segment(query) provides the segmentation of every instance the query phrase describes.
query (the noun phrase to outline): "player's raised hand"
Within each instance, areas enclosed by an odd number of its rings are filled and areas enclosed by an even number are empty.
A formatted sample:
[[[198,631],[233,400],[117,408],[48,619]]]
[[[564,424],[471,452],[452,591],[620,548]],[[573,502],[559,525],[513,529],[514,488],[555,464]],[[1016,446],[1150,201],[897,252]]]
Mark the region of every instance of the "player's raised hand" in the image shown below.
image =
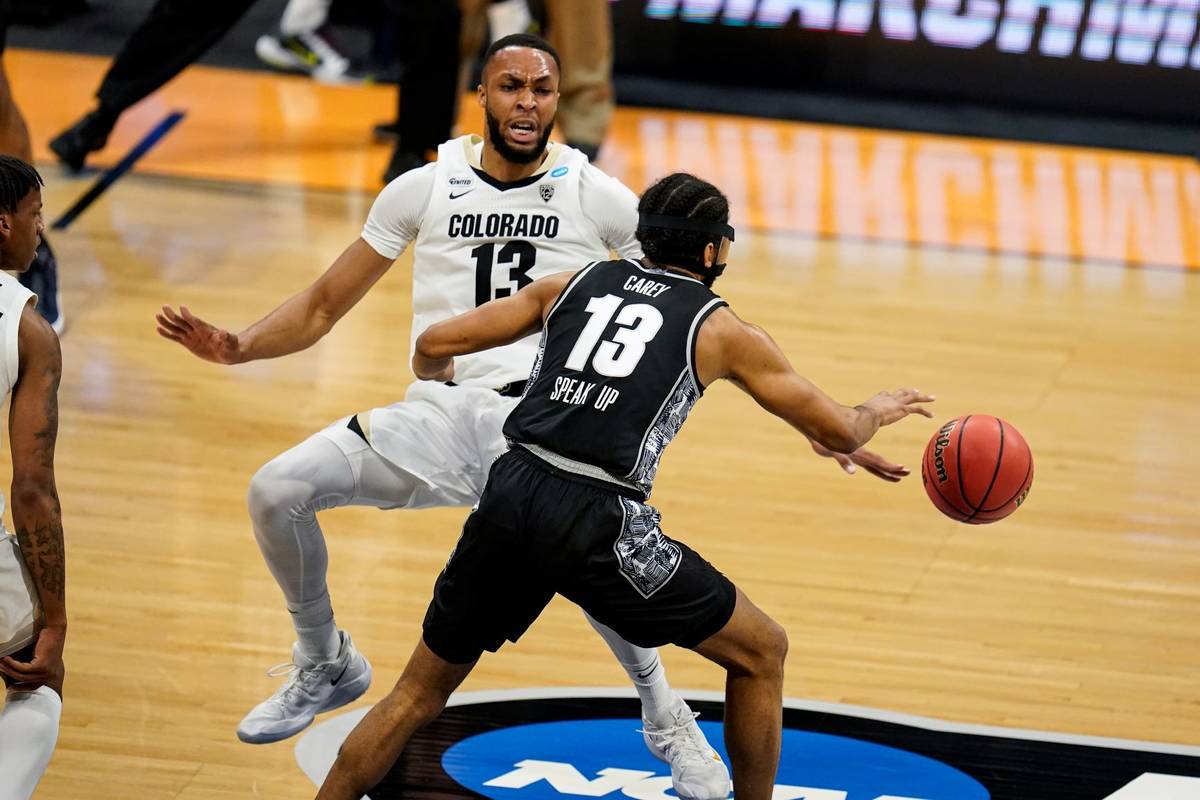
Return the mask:
[[[193,315],[185,306],[180,306],[178,314],[169,306],[163,305],[161,313],[156,314],[157,330],[160,335],[182,345],[197,357],[220,364],[234,364],[241,362],[238,337],[229,331],[217,327]]]
[[[837,453],[812,440],[811,445],[814,452],[821,456],[832,458],[849,474],[853,474],[857,471],[857,467],[861,467],[871,474],[888,482],[897,482],[911,474],[911,470],[902,465],[891,462],[874,452],[862,447],[850,454]]]
[[[924,406],[918,404],[933,402],[935,397],[915,389],[900,388],[892,392],[883,391],[877,394],[862,405],[873,410],[877,414],[880,427],[894,423],[911,414],[917,414],[930,418],[934,417],[932,412]]]

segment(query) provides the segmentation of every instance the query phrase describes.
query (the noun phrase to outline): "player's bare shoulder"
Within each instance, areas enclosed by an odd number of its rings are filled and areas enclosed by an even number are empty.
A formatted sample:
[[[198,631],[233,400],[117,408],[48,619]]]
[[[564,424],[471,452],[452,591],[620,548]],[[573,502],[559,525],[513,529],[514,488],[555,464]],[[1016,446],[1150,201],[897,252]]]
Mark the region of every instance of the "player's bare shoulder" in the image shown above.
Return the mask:
[[[698,377],[706,387],[713,382],[730,376],[734,357],[738,349],[746,346],[746,339],[761,329],[744,321],[726,304],[712,311],[704,321],[697,335],[696,344],[696,357]]]

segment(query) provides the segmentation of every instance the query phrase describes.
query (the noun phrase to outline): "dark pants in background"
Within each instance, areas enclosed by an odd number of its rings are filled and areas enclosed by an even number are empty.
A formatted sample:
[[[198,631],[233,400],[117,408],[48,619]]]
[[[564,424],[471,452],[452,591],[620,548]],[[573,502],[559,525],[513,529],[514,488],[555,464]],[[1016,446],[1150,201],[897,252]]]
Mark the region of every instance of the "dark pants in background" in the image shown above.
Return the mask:
[[[456,117],[459,98],[459,46],[462,15],[458,3],[453,0],[388,0],[387,8],[395,16],[398,26],[397,48],[405,67],[399,83],[397,118],[398,130],[397,151],[422,156],[450,138]]]
[[[155,91],[199,58],[221,39],[254,4],[257,0],[159,0],[117,53],[97,92],[102,111],[115,116]]]

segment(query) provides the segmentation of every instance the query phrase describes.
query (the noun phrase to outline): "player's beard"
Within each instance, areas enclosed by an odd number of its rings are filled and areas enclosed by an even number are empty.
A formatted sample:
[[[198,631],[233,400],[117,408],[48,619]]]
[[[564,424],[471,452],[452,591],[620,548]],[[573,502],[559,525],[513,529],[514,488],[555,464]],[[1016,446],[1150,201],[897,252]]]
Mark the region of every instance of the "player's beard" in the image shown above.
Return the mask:
[[[492,145],[501,157],[510,162],[523,165],[532,163],[542,158],[554,126],[554,117],[549,121],[545,127],[536,147],[529,150],[520,150],[511,146],[504,137],[500,122],[491,112],[489,108],[485,107],[485,116],[489,134]]]

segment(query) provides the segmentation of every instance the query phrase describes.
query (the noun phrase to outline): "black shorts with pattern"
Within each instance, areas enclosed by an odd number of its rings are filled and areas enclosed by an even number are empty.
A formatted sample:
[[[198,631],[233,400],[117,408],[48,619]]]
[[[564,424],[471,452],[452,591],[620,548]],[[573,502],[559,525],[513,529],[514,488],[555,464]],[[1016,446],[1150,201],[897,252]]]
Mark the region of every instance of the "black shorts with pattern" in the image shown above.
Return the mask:
[[[438,656],[453,663],[470,663],[485,651],[497,651],[506,640],[516,642],[556,593],[563,595],[630,642],[648,648],[670,643],[692,648],[720,630],[731,618],[736,600],[735,585],[688,546],[664,536],[659,527],[659,513],[630,491],[564,472],[518,446],[495,461],[480,502],[466,522],[459,542],[437,581],[424,623],[424,642]]]

